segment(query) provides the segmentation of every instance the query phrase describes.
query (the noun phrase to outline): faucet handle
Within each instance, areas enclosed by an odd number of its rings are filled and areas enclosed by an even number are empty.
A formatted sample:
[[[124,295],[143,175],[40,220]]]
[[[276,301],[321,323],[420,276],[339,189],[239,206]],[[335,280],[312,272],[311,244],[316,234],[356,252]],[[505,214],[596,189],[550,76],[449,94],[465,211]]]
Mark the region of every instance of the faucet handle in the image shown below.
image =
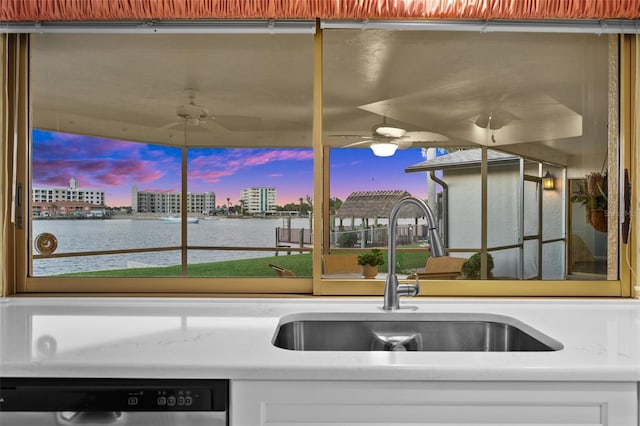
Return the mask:
[[[398,296],[408,296],[410,297],[418,295],[420,290],[419,282],[419,278],[417,277],[416,276],[415,284],[400,284],[397,286],[397,290]]]

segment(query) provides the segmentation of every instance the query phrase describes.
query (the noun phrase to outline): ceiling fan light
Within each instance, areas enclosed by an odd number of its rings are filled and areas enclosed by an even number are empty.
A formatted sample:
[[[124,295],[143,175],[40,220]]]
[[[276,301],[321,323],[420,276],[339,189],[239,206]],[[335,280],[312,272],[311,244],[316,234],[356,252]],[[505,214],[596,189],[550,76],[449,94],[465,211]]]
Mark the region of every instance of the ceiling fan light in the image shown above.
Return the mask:
[[[401,128],[390,126],[382,125],[384,126],[379,126],[374,129],[375,133],[386,137],[393,138],[398,138],[403,137],[407,130]]]
[[[397,149],[398,145],[392,143],[384,142],[382,143],[374,143],[370,145],[370,149],[371,148],[375,156],[382,157],[386,157],[393,156]]]

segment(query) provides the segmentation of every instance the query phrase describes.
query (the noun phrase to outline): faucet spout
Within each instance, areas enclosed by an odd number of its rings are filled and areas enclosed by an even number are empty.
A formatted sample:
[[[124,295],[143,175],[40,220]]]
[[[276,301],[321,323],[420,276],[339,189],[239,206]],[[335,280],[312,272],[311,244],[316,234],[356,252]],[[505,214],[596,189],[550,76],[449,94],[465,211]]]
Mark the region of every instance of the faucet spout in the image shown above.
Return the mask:
[[[400,309],[399,302],[399,296],[414,296],[418,294],[419,288],[417,280],[415,284],[407,284],[399,285],[396,273],[396,228],[400,210],[405,206],[411,204],[421,209],[424,213],[427,221],[430,249],[432,257],[439,257],[444,255],[444,248],[441,239],[437,232],[437,221],[432,211],[424,201],[414,197],[405,197],[395,205],[390,214],[388,228],[388,273],[385,286],[383,310],[388,310],[388,311]]]

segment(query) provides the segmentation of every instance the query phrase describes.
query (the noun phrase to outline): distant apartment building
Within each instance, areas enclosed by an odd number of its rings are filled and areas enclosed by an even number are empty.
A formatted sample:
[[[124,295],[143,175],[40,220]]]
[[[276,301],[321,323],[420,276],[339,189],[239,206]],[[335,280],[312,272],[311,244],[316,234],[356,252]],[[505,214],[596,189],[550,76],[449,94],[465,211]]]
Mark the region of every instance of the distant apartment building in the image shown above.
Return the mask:
[[[180,214],[182,198],[180,192],[170,191],[139,191],[137,186],[132,186],[132,211],[139,213],[174,214]],[[215,210],[216,197],[214,192],[193,193],[189,192],[187,195],[187,213],[209,214],[213,214]]]
[[[276,198],[276,188],[258,187],[250,187],[243,190],[241,194],[241,201],[244,207],[244,212],[248,214],[270,214],[275,213],[277,209]]]
[[[78,187],[78,182],[75,178],[71,178],[69,183],[69,187],[34,187],[32,190],[32,201],[39,204],[44,203],[50,204],[63,202],[86,203],[101,206],[105,204],[105,190],[81,188]]]
[[[51,218],[63,216],[68,217],[70,216],[78,218],[104,218],[109,217],[108,211],[102,207],[91,203],[74,201],[59,201],[55,202],[32,202],[32,217]]]

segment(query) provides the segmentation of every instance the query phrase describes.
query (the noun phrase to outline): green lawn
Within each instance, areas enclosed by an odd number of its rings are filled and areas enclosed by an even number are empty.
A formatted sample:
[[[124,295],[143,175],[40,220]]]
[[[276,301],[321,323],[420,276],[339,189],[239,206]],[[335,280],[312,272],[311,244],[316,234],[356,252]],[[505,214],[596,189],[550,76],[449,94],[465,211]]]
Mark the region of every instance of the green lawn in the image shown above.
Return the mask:
[[[312,261],[310,253],[297,254],[273,256],[258,258],[215,262],[189,265],[188,270],[188,276],[195,277],[274,277],[279,275],[267,265],[271,263],[293,271],[296,276],[312,276]],[[127,269],[88,272],[64,274],[64,276],[99,277],[168,277],[181,275],[181,267],[178,265],[167,267],[131,268]],[[397,272],[409,271],[425,267],[427,256],[427,252],[419,252],[397,253]],[[379,267],[380,272],[387,272],[387,257],[385,252],[385,264]]]

